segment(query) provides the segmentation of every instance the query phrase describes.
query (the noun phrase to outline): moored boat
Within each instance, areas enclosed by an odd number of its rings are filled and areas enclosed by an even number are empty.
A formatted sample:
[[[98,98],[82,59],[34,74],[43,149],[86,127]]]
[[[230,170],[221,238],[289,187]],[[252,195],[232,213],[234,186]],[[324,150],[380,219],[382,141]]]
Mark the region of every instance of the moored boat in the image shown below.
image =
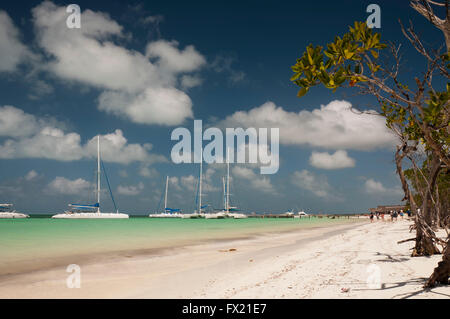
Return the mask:
[[[29,215],[18,212],[14,209],[12,204],[0,204],[0,218],[5,219],[25,218],[29,218],[30,217]]]
[[[93,205],[75,204],[69,204],[70,209],[63,213],[57,214],[52,216],[53,219],[129,219],[129,214],[119,213],[110,188],[110,194],[117,212],[104,213],[100,211],[101,178],[101,168],[100,145],[100,136],[97,136],[97,203]],[[108,184],[109,189],[109,182],[105,171],[106,180]]]
[[[182,214],[180,209],[175,209],[167,207],[168,199],[168,190],[169,176],[166,176],[166,180],[164,198],[164,211],[162,212],[150,213],[148,217],[153,218],[183,218],[185,214]]]

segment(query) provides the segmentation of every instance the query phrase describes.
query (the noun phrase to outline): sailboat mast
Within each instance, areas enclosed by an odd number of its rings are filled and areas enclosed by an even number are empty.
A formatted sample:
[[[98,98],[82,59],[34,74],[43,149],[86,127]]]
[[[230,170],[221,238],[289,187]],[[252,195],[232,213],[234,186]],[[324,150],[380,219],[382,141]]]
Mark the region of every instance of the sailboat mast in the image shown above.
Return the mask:
[[[226,210],[228,214],[229,212],[229,203],[230,205],[229,200],[229,168],[229,150],[227,147],[227,174],[226,191]]]
[[[222,176],[223,190],[223,201],[224,209],[226,209],[226,187],[225,178],[226,177]]]
[[[168,211],[167,210],[167,204],[168,188],[168,184],[169,178],[170,177],[166,176],[166,180],[165,195],[164,208],[164,212]]]
[[[201,214],[202,202],[202,172],[203,154],[203,150],[201,150],[200,167],[199,184],[199,194],[198,209],[197,213]]]
[[[100,196],[101,188],[100,190],[101,185],[100,180],[101,176],[100,165],[100,137],[98,134],[97,139],[97,202],[99,205],[98,209],[97,207],[97,212],[100,213]]]

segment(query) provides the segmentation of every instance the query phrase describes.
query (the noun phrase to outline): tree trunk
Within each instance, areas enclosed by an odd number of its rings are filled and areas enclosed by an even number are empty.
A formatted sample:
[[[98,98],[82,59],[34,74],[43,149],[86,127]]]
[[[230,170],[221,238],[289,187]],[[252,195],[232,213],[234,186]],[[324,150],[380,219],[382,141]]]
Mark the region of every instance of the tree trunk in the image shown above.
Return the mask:
[[[395,154],[395,160],[397,173],[399,176],[401,183],[403,191],[405,195],[402,201],[406,200],[407,201],[409,202],[412,211],[415,212],[417,208],[414,198],[411,193],[402,167],[402,162],[404,158],[409,150],[405,141],[402,146],[397,146],[397,150]]]
[[[433,273],[428,280],[424,287],[429,288],[433,287],[437,284],[449,284],[450,270],[450,234],[447,239],[446,246],[443,252],[443,256],[442,261],[439,262],[437,267],[435,268]]]
[[[419,219],[416,222],[416,235],[415,246],[411,255],[413,257],[426,256],[430,256],[436,254],[441,254],[438,248],[435,244],[431,236],[428,235],[425,227]],[[420,217],[416,216],[416,219]]]
[[[439,173],[441,169],[441,162],[438,156],[433,154],[427,176],[423,175],[426,180],[426,189],[423,193],[425,194],[422,205],[422,213],[424,218],[424,222],[431,227],[435,226],[437,221],[436,214],[439,211],[437,206],[438,202],[438,196],[433,199],[436,188],[436,184]]]
[[[423,196],[423,201],[421,207],[421,211],[417,210],[415,218],[416,235],[415,246],[411,255],[412,257],[423,256],[430,256],[436,254],[440,254],[440,251],[433,241],[434,233],[431,227],[433,223],[433,218],[432,213],[434,210],[431,202],[433,199],[433,193],[435,188],[437,176],[440,168],[441,161],[437,156],[433,156],[432,159],[431,167],[427,175],[422,177],[426,179],[427,183],[426,189],[422,192]],[[397,170],[401,169],[401,162],[404,156],[408,156],[408,150],[405,144],[402,149],[398,148],[397,150],[396,157]],[[400,177],[404,190],[408,192],[408,197],[413,198],[406,181],[402,170]]]
[[[447,29],[447,32],[444,32],[445,40],[447,49],[450,48],[450,33]]]

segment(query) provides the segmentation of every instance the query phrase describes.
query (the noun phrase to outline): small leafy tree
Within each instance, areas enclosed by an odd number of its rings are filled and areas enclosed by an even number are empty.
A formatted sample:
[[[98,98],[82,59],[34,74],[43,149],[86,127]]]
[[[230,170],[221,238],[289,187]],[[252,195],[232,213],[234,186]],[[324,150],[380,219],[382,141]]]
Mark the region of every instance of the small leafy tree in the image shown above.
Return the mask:
[[[400,45],[381,42],[381,35],[368,28],[365,22],[355,22],[354,26],[349,28],[349,32],[340,37],[336,36],[333,42],[327,44],[325,49],[321,46],[310,45],[292,67],[294,73],[290,80],[300,87],[297,96],[302,97],[313,87],[321,85],[336,92],[337,88],[345,87],[358,89],[358,93],[374,96],[378,101],[378,115],[386,118],[386,124],[398,137],[400,142],[395,153],[395,161],[405,197],[415,213],[416,243],[412,256],[419,256],[440,253],[435,244],[440,242],[431,227],[431,221],[433,208],[430,202],[437,202],[436,181],[442,170],[446,175],[450,166],[449,146],[450,142],[450,114],[449,109],[450,101],[450,84],[445,85],[449,78],[450,57],[448,46],[446,51],[427,49],[415,32],[412,25],[406,29],[401,25],[402,32],[412,45],[424,58],[428,66],[421,75],[414,77],[414,86],[410,87],[400,77],[401,62]],[[447,13],[446,20],[439,20],[431,10],[430,3],[436,4],[435,0],[411,1],[412,8],[424,15],[427,13],[427,18],[444,32],[446,41],[450,32],[450,23],[449,0],[445,2]],[[412,193],[403,168],[404,159],[410,159],[416,180],[420,173],[427,186],[419,209]],[[420,171],[414,157],[420,147],[424,147],[429,165],[428,169]],[[382,62],[381,53],[389,57],[391,62]],[[447,269],[443,272],[450,274],[450,265],[446,264]]]

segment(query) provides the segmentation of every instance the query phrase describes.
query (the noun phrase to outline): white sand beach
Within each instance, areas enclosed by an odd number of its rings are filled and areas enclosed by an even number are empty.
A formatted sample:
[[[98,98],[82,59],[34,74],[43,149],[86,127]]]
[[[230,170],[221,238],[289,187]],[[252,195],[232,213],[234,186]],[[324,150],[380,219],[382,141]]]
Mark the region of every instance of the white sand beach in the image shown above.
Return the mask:
[[[404,220],[392,223],[379,221],[372,224],[366,219],[360,224],[339,225],[310,229],[306,231],[260,236],[256,238],[217,242],[181,248],[163,252],[158,255],[130,255],[81,263],[81,288],[66,288],[67,274],[65,266],[8,276],[0,277],[0,298],[296,298],[450,298],[450,287],[438,287],[424,292],[422,285],[442,256],[410,258],[410,249],[415,243],[397,244],[397,241],[413,237],[408,228],[411,222]],[[380,271],[381,288],[368,286],[367,279],[376,269]]]

